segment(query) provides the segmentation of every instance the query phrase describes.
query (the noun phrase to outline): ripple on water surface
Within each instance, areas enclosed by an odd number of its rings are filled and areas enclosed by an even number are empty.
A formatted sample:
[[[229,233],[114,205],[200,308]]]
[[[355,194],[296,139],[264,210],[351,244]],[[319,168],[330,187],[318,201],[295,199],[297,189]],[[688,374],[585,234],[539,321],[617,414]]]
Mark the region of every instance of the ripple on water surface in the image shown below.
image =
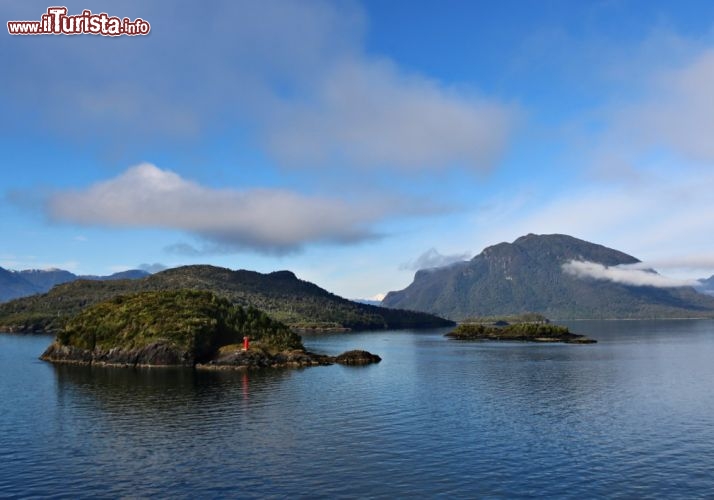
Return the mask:
[[[447,341],[442,330],[427,332],[378,332],[361,334],[306,336],[306,343],[314,350],[334,354],[357,346],[382,355],[383,363],[364,367],[337,366],[252,372],[197,372],[169,369],[132,370],[48,365],[35,359],[51,339],[0,334],[0,496],[135,497],[211,497],[322,496],[326,497],[485,496],[507,497],[542,496],[703,497],[714,493],[711,445],[714,441],[714,363],[714,322],[580,322],[572,327],[601,341],[587,346]]]

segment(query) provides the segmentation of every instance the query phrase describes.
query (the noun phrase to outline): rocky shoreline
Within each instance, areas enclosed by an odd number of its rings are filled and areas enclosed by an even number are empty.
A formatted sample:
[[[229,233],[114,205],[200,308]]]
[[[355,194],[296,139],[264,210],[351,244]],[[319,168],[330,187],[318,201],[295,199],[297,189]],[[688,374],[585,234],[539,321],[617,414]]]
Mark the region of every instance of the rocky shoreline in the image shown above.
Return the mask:
[[[381,357],[366,351],[358,350],[348,351],[337,356],[332,356],[313,353],[302,349],[287,350],[273,353],[259,347],[244,350],[237,346],[225,346],[209,360],[196,360],[191,353],[177,349],[168,343],[158,342],[136,349],[113,348],[108,350],[97,349],[89,350],[53,342],[39,358],[52,363],[112,367],[183,367],[201,370],[237,370],[271,368],[297,368],[338,364],[347,365],[363,365],[381,362]]]

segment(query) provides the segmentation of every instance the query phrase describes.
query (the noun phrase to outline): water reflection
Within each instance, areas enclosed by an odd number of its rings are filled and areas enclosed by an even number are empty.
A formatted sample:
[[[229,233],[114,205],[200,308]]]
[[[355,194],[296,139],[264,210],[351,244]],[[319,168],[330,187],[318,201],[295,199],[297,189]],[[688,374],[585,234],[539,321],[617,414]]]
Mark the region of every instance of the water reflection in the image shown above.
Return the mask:
[[[249,484],[260,476],[258,471],[251,471],[250,456],[283,446],[288,434],[283,430],[270,433],[270,415],[285,421],[285,410],[280,408],[284,386],[297,372],[279,369],[250,372],[226,371],[195,371],[188,369],[127,369],[55,365],[58,410],[52,423],[60,450],[52,450],[56,460],[60,454],[65,477],[82,478],[81,489],[73,492],[81,496],[100,494],[104,496],[135,494],[142,496],[165,495],[169,492],[182,491],[187,495],[198,494],[222,495],[235,490],[236,481]],[[87,466],[109,483],[96,484],[88,476]],[[223,469],[223,474],[216,474],[218,465]]]
[[[83,404],[93,404],[104,411],[111,412],[118,410],[124,412],[135,408],[140,414],[153,418],[161,418],[168,414],[175,414],[177,408],[231,405],[237,401],[254,399],[260,402],[267,390],[272,394],[281,383],[292,376],[291,370],[279,369],[260,370],[251,372],[227,370],[199,371],[183,368],[121,368],[63,365],[53,365],[56,381],[57,394],[60,401],[72,399]]]

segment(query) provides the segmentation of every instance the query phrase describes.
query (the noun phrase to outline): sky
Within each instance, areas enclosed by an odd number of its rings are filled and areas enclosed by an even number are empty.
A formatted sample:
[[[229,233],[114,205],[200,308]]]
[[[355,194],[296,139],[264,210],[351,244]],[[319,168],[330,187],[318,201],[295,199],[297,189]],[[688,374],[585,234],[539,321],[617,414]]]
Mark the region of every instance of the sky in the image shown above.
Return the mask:
[[[151,270],[198,263],[265,272],[285,269],[347,298],[369,298],[408,286],[416,270],[471,258],[486,247],[527,234],[567,234],[629,253],[679,284],[714,273],[714,2],[639,0],[399,1],[106,1],[64,2],[70,15],[86,10],[150,22],[147,36],[48,35],[15,37],[5,32],[0,40],[0,266],[9,269],[60,267],[79,274],[104,274],[139,267]],[[2,21],[39,20],[53,3],[0,1]],[[572,272],[601,272],[583,265]]]

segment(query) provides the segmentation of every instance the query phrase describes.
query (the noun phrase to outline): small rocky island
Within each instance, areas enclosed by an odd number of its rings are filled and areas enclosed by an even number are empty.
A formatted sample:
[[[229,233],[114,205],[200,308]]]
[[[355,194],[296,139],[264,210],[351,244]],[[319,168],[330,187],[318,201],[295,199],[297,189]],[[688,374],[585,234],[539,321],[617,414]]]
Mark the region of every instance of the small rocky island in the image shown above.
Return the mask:
[[[380,357],[365,351],[350,351],[335,357],[312,353],[305,349],[300,336],[281,323],[272,319],[261,310],[236,306],[210,292],[191,290],[146,292],[120,296],[85,309],[66,323],[40,358],[49,362],[104,366],[138,367],[143,366],[176,366],[200,369],[238,369],[280,367],[300,367],[335,364],[358,365],[380,362]],[[243,343],[244,336],[251,341],[247,350]]]
[[[514,341],[581,344],[587,344],[596,343],[596,340],[580,335],[572,333],[567,327],[553,324],[542,315],[527,315],[504,318],[481,318],[461,323],[452,331],[445,335],[450,338],[464,340]]]

